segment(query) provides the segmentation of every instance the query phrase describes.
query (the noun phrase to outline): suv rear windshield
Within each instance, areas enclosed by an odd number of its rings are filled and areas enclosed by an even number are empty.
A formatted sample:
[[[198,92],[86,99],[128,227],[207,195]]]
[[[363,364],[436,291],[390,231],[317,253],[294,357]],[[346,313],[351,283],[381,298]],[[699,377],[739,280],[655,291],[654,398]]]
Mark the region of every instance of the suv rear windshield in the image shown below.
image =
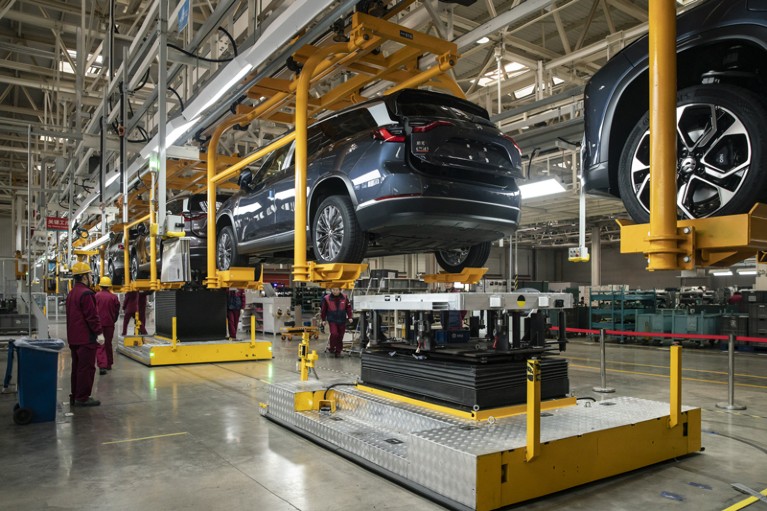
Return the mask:
[[[208,200],[207,195],[196,195],[189,198],[189,210],[193,212],[201,211],[202,212],[208,212]],[[220,209],[221,205],[229,198],[225,195],[217,195],[216,199],[216,210]]]
[[[423,91],[413,91],[407,90],[397,95],[395,101],[395,108],[398,115],[406,118],[419,117],[457,119],[490,124],[488,114],[484,109],[466,101],[448,95]]]

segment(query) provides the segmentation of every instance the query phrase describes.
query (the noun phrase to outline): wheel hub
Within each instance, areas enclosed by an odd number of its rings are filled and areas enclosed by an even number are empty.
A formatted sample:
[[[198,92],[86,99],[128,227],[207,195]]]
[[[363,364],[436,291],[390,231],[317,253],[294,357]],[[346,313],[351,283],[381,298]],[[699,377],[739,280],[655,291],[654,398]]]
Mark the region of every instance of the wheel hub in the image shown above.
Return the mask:
[[[692,173],[696,169],[697,165],[697,160],[692,157],[686,157],[681,160],[679,164],[680,173],[688,175]]]

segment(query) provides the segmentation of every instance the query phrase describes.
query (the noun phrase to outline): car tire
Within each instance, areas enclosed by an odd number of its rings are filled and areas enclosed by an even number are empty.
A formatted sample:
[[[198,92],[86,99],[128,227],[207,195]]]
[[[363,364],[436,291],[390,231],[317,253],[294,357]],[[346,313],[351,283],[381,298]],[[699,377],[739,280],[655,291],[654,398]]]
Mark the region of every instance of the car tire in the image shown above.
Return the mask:
[[[246,263],[243,257],[239,255],[236,240],[232,226],[225,226],[219,232],[217,236],[216,247],[216,261],[217,269],[224,271],[229,270],[234,267],[240,267],[245,265]]]
[[[491,247],[491,241],[482,243],[461,249],[449,250],[442,250],[435,252],[435,256],[440,267],[449,273],[460,273],[463,269],[468,268],[483,267],[489,258]]]
[[[115,269],[114,265],[112,261],[110,261],[107,266],[108,275],[113,282],[113,285],[118,285],[122,284],[122,278],[118,274]]]
[[[359,263],[364,259],[367,248],[367,238],[359,225],[353,205],[349,197],[344,195],[333,195],[324,199],[312,216],[312,241],[314,254],[318,263]]]
[[[767,125],[767,108],[758,96],[743,88],[725,84],[708,84],[685,88],[677,94],[677,212],[679,218],[698,218],[745,213],[757,202],[764,199],[767,188],[767,136],[763,131]],[[618,185],[621,198],[630,216],[638,223],[649,223],[649,111],[637,124],[629,135],[621,155],[618,172]]]

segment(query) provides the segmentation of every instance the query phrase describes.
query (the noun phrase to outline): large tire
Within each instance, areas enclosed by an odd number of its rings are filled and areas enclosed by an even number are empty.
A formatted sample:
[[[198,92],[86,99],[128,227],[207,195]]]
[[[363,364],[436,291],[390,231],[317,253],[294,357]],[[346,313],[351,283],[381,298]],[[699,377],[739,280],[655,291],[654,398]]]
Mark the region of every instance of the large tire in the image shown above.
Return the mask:
[[[697,218],[744,213],[767,195],[767,136],[764,131],[767,126],[767,109],[758,96],[743,88],[722,84],[710,84],[686,88],[677,94],[677,210],[679,218]],[[637,124],[630,134],[622,151],[618,173],[618,184],[621,197],[630,216],[639,223],[648,223],[649,216],[649,112]]]
[[[113,285],[121,285],[123,282],[123,275],[117,272],[112,261],[110,261],[107,268],[108,276],[112,279]]]
[[[465,268],[483,267],[489,258],[491,247],[491,242],[485,242],[470,247],[460,248],[453,250],[443,250],[435,252],[437,262],[441,268],[450,273],[459,273]]]
[[[219,232],[217,236],[216,247],[216,260],[217,268],[222,271],[229,270],[234,267],[241,267],[246,264],[245,260],[238,252],[236,240],[232,226],[225,226]]]
[[[315,258],[320,263],[334,263],[338,262],[353,263],[358,263],[362,261],[367,250],[367,239],[360,227],[350,197],[343,195],[334,195],[324,199],[312,216],[312,240]]]

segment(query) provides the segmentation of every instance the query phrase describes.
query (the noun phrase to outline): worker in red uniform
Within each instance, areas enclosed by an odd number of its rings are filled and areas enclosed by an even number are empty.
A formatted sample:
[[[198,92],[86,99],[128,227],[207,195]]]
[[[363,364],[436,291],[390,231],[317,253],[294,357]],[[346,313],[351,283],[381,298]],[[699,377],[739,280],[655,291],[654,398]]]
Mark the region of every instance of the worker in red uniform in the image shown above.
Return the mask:
[[[102,277],[99,282],[100,290],[96,295],[96,300],[97,308],[105,340],[104,344],[98,347],[96,357],[100,375],[104,375],[112,368],[113,362],[113,351],[112,342],[115,329],[115,325],[118,319],[120,311],[120,302],[117,296],[111,292],[112,280],[108,277]]]
[[[66,300],[67,339],[71,352],[71,385],[70,404],[74,406],[97,406],[101,403],[91,396],[95,372],[96,353],[99,344],[104,342],[101,325],[97,309],[95,294],[90,288],[93,279],[90,266],[83,262],[77,262],[71,267],[74,283],[73,287]]]
[[[147,297],[152,291],[131,291],[126,293],[123,302],[123,308],[124,316],[122,332],[123,337],[127,335],[127,328],[132,318],[135,321],[135,315],[138,311],[140,324],[139,331],[139,335],[147,335],[146,324],[146,311]]]
[[[127,329],[129,324],[132,319],[135,321],[135,315],[138,311],[138,301],[139,295],[138,291],[130,291],[125,294],[122,307],[124,315],[122,334],[124,338],[127,334]]]
[[[345,331],[347,322],[352,323],[352,308],[349,299],[342,293],[340,287],[333,287],[330,294],[324,296],[321,305],[321,318],[324,324],[328,325],[330,333],[329,340],[330,347],[329,351],[334,354],[336,358],[340,357],[343,347],[343,338]]]
[[[236,340],[236,337],[241,311],[246,305],[246,299],[244,289],[230,289],[227,298],[227,317],[229,340],[231,341]]]

